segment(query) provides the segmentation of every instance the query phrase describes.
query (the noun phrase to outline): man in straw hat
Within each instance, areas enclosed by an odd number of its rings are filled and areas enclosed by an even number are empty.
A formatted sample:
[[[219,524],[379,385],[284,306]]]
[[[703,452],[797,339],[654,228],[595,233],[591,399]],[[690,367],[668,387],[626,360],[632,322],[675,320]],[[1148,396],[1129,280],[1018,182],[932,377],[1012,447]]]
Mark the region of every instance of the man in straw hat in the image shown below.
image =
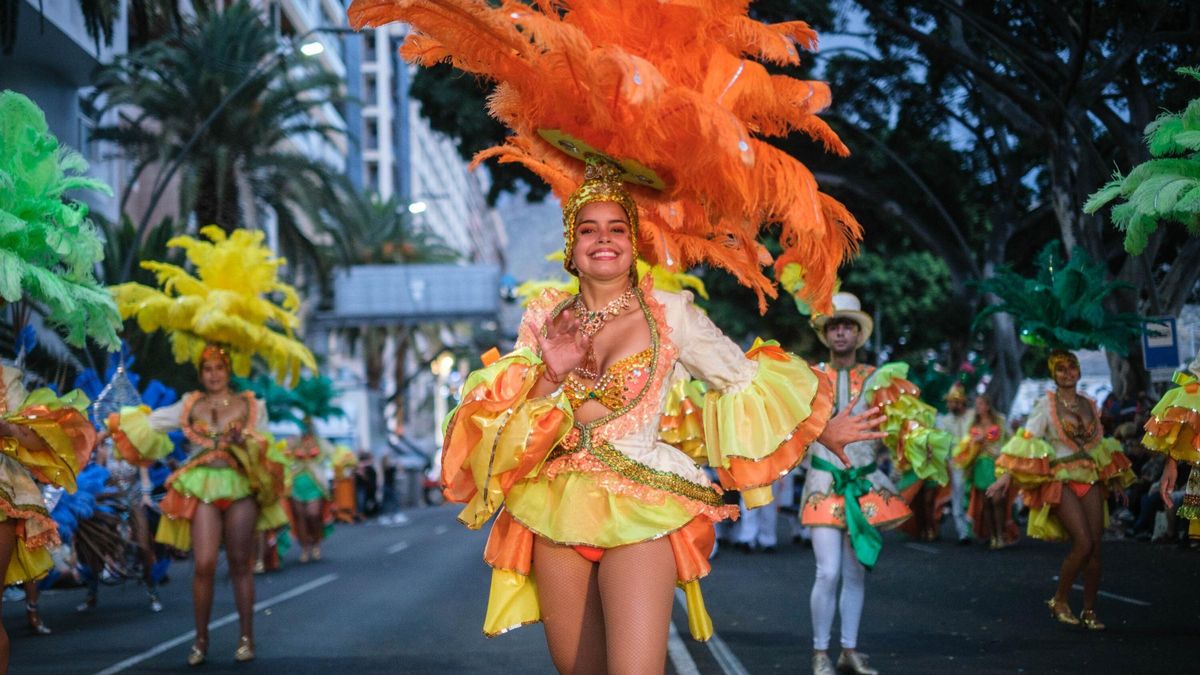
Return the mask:
[[[973,411],[969,410],[966,388],[961,382],[955,382],[949,389],[944,398],[948,412],[937,417],[937,427],[951,434],[957,442],[969,433],[974,418]],[[951,468],[951,490],[950,497],[953,522],[960,545],[969,545],[972,540],[971,527],[966,514],[966,491],[964,487],[964,470],[954,464]]]
[[[814,643],[813,672],[819,675],[833,675],[835,668],[828,654],[834,615],[840,604],[841,611],[841,653],[837,661],[837,671],[871,675],[878,672],[867,664],[865,656],[856,651],[857,635],[864,602],[866,572],[874,563],[881,545],[877,527],[894,526],[911,514],[888,477],[874,466],[880,445],[876,440],[845,445],[845,452],[852,464],[848,467],[819,443],[811,444],[807,462],[812,462],[806,476],[801,506],[801,523],[810,528],[817,569],[810,601]],[[818,366],[833,382],[835,412],[850,406],[861,410],[860,396],[876,368],[857,360],[857,350],[868,341],[874,324],[855,295],[843,292],[833,295],[833,313],[814,317],[811,324],[819,340],[830,349],[829,361]],[[838,579],[842,582],[839,602]]]

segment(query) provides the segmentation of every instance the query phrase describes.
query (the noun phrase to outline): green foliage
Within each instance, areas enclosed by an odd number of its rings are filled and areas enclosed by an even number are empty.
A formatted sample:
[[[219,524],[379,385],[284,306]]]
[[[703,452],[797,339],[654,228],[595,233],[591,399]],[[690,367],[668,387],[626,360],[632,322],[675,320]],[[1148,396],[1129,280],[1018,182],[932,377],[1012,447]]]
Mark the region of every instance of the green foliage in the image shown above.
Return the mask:
[[[437,233],[411,216],[404,203],[394,196],[385,200],[370,191],[359,193],[348,193],[334,213],[340,224],[335,248],[338,255],[350,264],[428,263],[453,262],[460,258],[459,253],[449,246]]]
[[[1071,260],[1064,263],[1059,253],[1060,244],[1056,241],[1043,248],[1036,258],[1036,277],[1023,277],[1006,266],[979,285],[982,292],[991,293],[1000,298],[1001,302],[983,309],[975,318],[973,328],[981,325],[984,319],[1001,312],[1010,314],[1019,327],[1021,340],[1031,346],[1053,349],[1105,349],[1123,355],[1127,354],[1131,343],[1141,332],[1142,317],[1132,312],[1110,313],[1103,305],[1104,300],[1117,289],[1129,286],[1119,282],[1105,281],[1107,274],[1103,266],[1093,261],[1080,249],[1074,249]]]
[[[889,254],[865,251],[844,270],[841,288],[858,296],[866,309],[876,318],[876,330],[883,339],[890,360],[904,360],[919,363],[924,360],[926,351],[940,347],[951,335],[962,330],[964,323],[945,311],[953,302],[949,273],[943,260],[927,251],[908,251]]]
[[[328,236],[329,211],[345,181],[339,172],[310,154],[296,149],[295,139],[306,137],[332,143],[343,131],[321,121],[320,108],[341,100],[341,79],[300,54],[289,45],[281,45],[256,8],[242,0],[219,12],[201,12],[184,23],[177,35],[152,41],[99,69],[93,79],[101,115],[116,110],[137,110],[137,116],[97,130],[94,137],[117,144],[132,163],[129,182],[162,182],[160,178],[144,181],[146,172],[180,164],[178,222],[185,222],[191,213],[201,225],[216,223],[227,231],[246,225],[240,192],[247,190],[256,211],[273,211],[278,227],[281,252],[292,263],[323,276],[327,270],[317,243]]]
[[[47,321],[66,329],[68,342],[82,348],[88,336],[107,348],[115,349],[120,345],[115,331],[120,322],[113,299],[97,282],[92,269],[103,257],[102,245],[84,203],[67,197],[68,191],[82,190],[112,193],[105,184],[86,177],[87,164],[81,155],[64,146],[50,133],[42,111],[28,98],[11,90],[0,92],[0,300],[14,303],[26,298],[37,304]]]
[[[1151,236],[1163,222],[1181,223],[1192,236],[1200,235],[1200,98],[1195,98],[1179,113],[1163,113],[1145,129],[1146,142],[1153,158],[1135,167],[1127,176],[1115,175],[1113,179],[1090,197],[1084,207],[1085,212],[1092,213],[1113,202],[1123,200],[1112,207],[1111,216],[1114,225],[1125,233],[1125,249],[1136,256],[1144,251]],[[1176,72],[1200,80],[1200,70],[1179,67]]]

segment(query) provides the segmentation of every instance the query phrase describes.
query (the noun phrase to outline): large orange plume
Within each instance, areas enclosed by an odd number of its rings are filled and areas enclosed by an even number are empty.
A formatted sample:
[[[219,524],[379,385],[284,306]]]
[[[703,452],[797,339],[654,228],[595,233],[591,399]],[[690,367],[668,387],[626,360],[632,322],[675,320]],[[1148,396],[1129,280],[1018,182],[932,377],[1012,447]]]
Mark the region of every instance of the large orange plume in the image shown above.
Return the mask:
[[[778,225],[788,257],[806,269],[805,299],[819,311],[828,310],[837,268],[856,250],[862,228],[842,205],[820,192],[812,173],[796,159],[761,140],[796,132],[805,133],[839,156],[849,152],[830,127],[816,116],[831,101],[827,84],[770,74],[760,61],[786,65],[800,63],[799,49],[816,49],[817,35],[807,24],[797,21],[768,25],[747,17],[748,0],[674,0],[667,2],[537,0],[531,4],[507,0],[494,6],[484,0],[354,0],[348,15],[355,28],[403,21],[414,29],[400,51],[404,57],[423,66],[443,62],[497,83],[488,110],[515,133],[503,144],[479,155],[523,164],[542,177],[562,200],[581,182],[584,166],[539,136],[539,131],[556,130],[620,160],[633,160],[653,171],[667,186],[661,191],[630,185],[642,213],[638,252],[652,263],[676,270],[703,262],[723,268],[758,294],[761,309],[777,291],[762,269],[770,262],[756,239],[763,227]]]

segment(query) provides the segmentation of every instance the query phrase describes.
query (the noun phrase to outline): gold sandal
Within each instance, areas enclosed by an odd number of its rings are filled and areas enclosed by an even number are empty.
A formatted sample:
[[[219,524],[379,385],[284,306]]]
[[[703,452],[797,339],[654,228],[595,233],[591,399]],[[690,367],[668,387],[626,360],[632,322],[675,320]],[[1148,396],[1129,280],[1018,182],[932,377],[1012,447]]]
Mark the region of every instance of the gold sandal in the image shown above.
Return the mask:
[[[187,658],[187,664],[190,666],[198,666],[204,663],[206,659],[207,644],[205,642],[203,647],[201,646],[202,642],[198,641],[192,645]]]
[[[1055,598],[1051,598],[1046,603],[1049,607],[1054,618],[1061,623],[1072,625],[1078,625],[1081,621],[1070,611],[1069,606],[1059,610],[1057,607],[1057,602]]]
[[[252,661],[255,657],[255,653],[253,641],[251,637],[243,635],[239,640],[238,646],[235,652],[234,657],[235,661],[240,662]]]
[[[1104,630],[1107,626],[1097,619],[1097,618],[1094,610],[1083,610],[1080,615],[1080,619],[1082,623],[1087,629],[1097,631]]]

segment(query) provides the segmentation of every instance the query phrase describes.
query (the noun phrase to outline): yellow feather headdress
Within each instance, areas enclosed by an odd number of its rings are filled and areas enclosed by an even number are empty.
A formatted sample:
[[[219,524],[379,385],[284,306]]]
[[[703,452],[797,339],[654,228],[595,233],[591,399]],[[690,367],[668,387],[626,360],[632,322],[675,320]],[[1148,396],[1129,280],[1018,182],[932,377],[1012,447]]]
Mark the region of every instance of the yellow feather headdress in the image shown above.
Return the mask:
[[[262,245],[263,233],[239,229],[229,235],[213,224],[199,231],[208,241],[186,236],[172,237],[167,246],[184,249],[196,276],[175,265],[154,261],[142,261],[141,266],[155,273],[161,290],[133,282],[110,287],[123,320],[135,316],[142,331],[164,330],[169,333],[175,361],[198,364],[206,344],[213,343],[226,347],[236,376],[248,377],[254,355],[262,357],[277,380],[298,381],[301,366],[317,369],[312,353],[295,336],[299,298],[294,288],[278,279],[278,269],[286,262]],[[282,295],[281,305],[269,299],[272,294]]]
[[[770,74],[761,62],[798,64],[800,47],[814,49],[818,38],[807,24],[797,21],[766,25],[747,16],[748,0],[675,0],[668,2],[610,2],[442,0],[354,0],[348,15],[355,28],[403,21],[414,28],[401,51],[407,59],[428,66],[443,61],[497,83],[488,109],[515,133],[503,145],[480,152],[475,161],[492,158],[524,164],[547,182],[563,201],[581,184],[584,165],[575,159],[598,153],[619,165],[641,212],[637,248],[643,259],[678,270],[703,262],[722,267],[758,294],[761,308],[777,291],[765,274],[757,238],[762,227],[778,223],[782,244],[808,273],[803,295],[816,309],[828,311],[837,267],[856,250],[862,228],[840,203],[819,191],[812,173],[801,163],[762,139],[794,132],[806,133],[839,155],[849,150],[816,114],[831,102],[827,84]]]

